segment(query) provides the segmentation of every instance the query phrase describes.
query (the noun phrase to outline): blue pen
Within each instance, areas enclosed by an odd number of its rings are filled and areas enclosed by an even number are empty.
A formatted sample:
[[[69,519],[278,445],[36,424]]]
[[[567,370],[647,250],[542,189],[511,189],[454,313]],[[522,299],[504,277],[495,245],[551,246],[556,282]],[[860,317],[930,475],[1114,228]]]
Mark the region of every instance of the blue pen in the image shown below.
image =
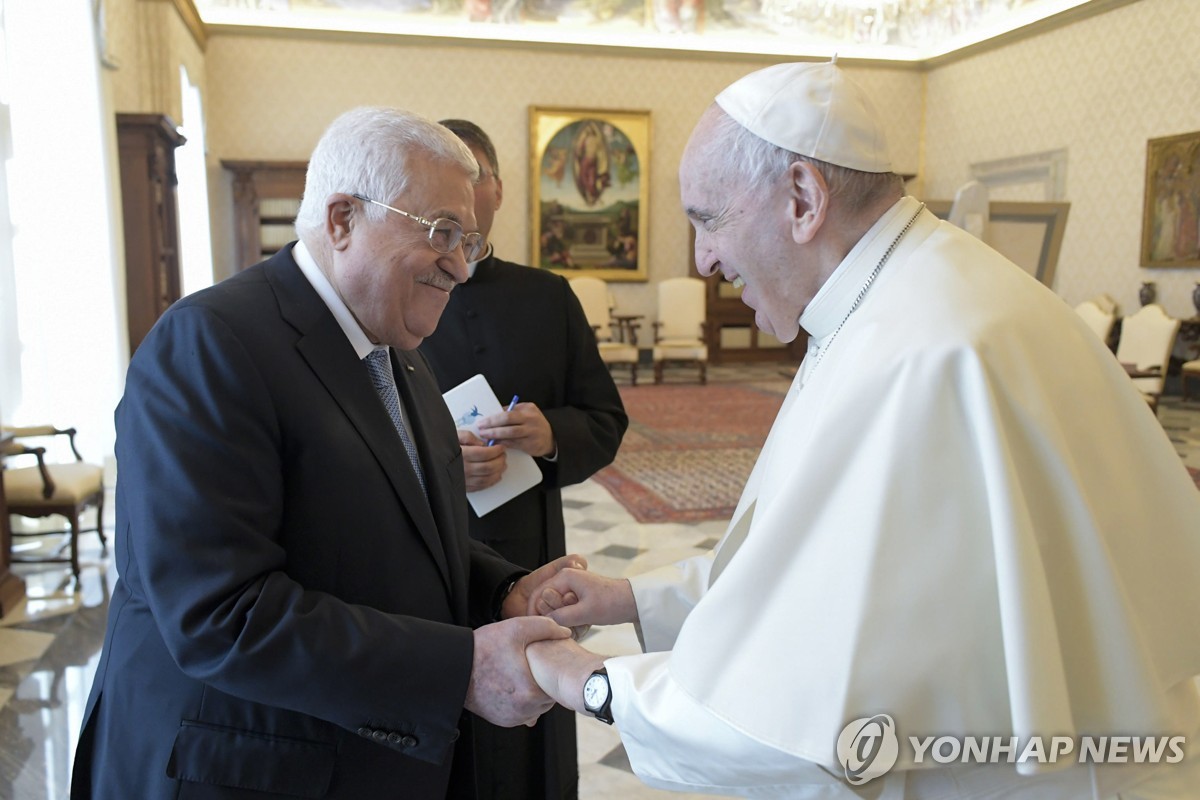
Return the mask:
[[[518,401],[518,395],[514,395],[508,406],[505,410],[507,412],[511,412]],[[489,447],[494,445],[494,439],[490,439],[487,443]]]

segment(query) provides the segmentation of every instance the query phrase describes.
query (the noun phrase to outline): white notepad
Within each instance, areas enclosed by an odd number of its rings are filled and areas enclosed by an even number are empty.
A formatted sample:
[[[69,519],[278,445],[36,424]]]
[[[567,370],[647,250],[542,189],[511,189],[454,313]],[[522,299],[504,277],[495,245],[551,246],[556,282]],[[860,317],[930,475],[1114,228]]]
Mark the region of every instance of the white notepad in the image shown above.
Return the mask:
[[[542,482],[542,473],[532,457],[519,450],[508,448],[506,452],[506,468],[500,481],[492,486],[478,491],[467,493],[467,497],[476,515],[481,517],[520,494]],[[493,389],[482,374],[478,374],[446,392],[443,396],[457,428],[469,430],[481,439],[477,425],[478,420],[504,410]]]

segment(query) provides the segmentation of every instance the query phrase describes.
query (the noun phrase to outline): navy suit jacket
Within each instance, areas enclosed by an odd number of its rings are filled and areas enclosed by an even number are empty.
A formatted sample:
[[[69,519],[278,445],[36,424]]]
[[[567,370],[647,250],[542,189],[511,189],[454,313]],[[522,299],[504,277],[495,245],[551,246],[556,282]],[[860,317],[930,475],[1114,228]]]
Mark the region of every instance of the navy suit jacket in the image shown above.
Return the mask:
[[[360,798],[382,793],[405,798],[446,797],[472,662],[472,626],[489,621],[497,591],[518,569],[468,538],[462,457],[450,416],[421,355],[397,352],[393,365],[428,486],[427,499],[365,368],[337,322],[292,259],[290,247],[268,261],[173,305],[131,359],[125,394],[117,410],[117,569],[104,647],[85,715],[72,788],[73,798]]]

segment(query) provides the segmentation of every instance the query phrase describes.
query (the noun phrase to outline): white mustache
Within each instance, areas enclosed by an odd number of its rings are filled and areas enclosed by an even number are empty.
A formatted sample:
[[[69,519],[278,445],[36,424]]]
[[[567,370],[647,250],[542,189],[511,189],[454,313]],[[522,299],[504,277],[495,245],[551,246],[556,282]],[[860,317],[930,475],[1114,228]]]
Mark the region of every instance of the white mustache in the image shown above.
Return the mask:
[[[449,292],[457,285],[453,279],[443,273],[432,273],[420,276],[415,280],[419,283],[426,284],[444,291]]]

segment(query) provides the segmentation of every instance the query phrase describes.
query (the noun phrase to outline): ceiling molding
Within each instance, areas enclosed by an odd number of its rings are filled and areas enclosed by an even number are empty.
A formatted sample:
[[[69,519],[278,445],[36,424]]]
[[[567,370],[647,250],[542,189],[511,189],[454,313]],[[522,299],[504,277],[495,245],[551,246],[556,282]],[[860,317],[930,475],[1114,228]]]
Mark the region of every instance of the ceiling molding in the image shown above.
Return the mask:
[[[200,24],[211,35],[241,35],[326,41],[372,42],[404,45],[479,48],[582,54],[590,56],[642,57],[663,60],[738,61],[755,64],[771,64],[783,61],[824,61],[837,52],[840,62],[850,65],[885,67],[891,69],[927,71],[1029,37],[1039,35],[1139,0],[1089,0],[1083,4],[1000,34],[982,42],[966,45],[950,51],[922,57],[918,55],[890,57],[869,52],[854,55],[855,45],[815,44],[787,52],[783,46],[771,47],[769,39],[750,43],[713,38],[711,47],[700,50],[674,44],[678,40],[666,35],[662,39],[667,45],[596,42],[594,34],[584,37],[571,28],[543,38],[546,28],[531,29],[526,36],[519,32],[511,37],[500,38],[485,35],[486,28],[469,27],[458,33],[447,25],[445,31],[426,28],[418,32],[391,30],[370,30],[366,27],[334,30],[307,21],[287,24],[285,15],[279,15],[280,24],[241,24],[228,18]],[[173,0],[178,5],[185,4],[195,12],[194,0]]]
[[[920,62],[924,69],[934,69],[961,60],[1012,44],[1019,41],[1046,33],[1141,0],[1093,0],[1093,2],[1061,12],[1055,15],[980,42],[960,48],[951,52],[932,57]]]

